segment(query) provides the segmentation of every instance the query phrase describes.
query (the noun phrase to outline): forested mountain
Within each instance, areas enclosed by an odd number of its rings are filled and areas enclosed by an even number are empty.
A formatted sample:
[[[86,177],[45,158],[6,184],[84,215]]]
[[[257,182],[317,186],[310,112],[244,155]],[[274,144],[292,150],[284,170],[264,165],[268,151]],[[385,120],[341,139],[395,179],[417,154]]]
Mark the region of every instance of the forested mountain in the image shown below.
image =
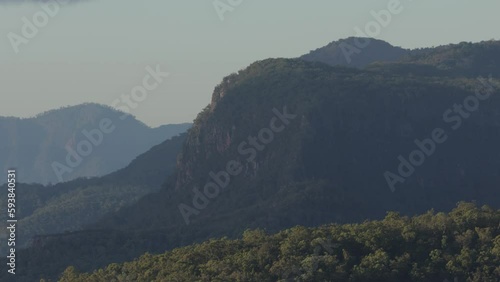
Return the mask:
[[[146,252],[159,253],[214,237],[238,237],[247,229],[262,228],[272,233],[298,225],[309,227],[333,223],[349,223],[383,218],[387,211],[396,211],[404,215],[420,214],[432,208],[438,211],[450,211],[459,201],[475,201],[480,205],[487,204],[496,209],[500,207],[498,187],[500,180],[500,105],[499,88],[500,48],[492,47],[492,67],[482,70],[473,62],[451,70],[442,69],[439,65],[406,59],[396,63],[375,63],[363,69],[341,67],[298,59],[271,59],[255,62],[247,68],[225,78],[214,90],[211,104],[200,113],[188,133],[173,175],[159,192],[145,196],[135,204],[109,215],[85,231],[40,238],[33,247],[19,253],[19,269],[30,269],[29,273],[18,275],[28,280],[43,277],[55,277],[70,264],[84,272],[113,263],[130,260]],[[390,253],[389,260],[397,258],[388,250],[373,255],[386,257],[383,252]],[[481,48],[490,43],[472,44],[472,49]],[[438,71],[418,73],[423,67]],[[448,257],[459,255],[453,250]],[[467,269],[468,273],[474,274],[475,269]],[[432,57],[432,51],[424,56]]]
[[[155,146],[147,152],[134,159],[127,167],[106,176],[87,179],[83,178],[51,186],[45,186],[38,184],[18,184],[17,196],[18,211],[17,209],[18,226],[16,247],[20,249],[30,243],[36,243],[38,236],[68,232],[80,231],[84,227],[97,221],[105,214],[118,211],[119,209],[132,204],[145,195],[158,191],[166,180],[167,176],[174,170],[178,154],[187,134],[182,134]],[[6,193],[1,193],[0,198],[0,206],[2,210],[6,210]],[[0,218],[4,223],[7,219],[6,213],[1,213]],[[6,230],[1,231],[2,240],[6,238]],[[2,185],[2,191],[7,191],[7,185]],[[2,250],[8,246],[2,245]]]
[[[431,48],[427,48],[412,50],[409,56],[401,61],[434,66],[440,70],[444,70],[457,75],[465,75],[474,76],[488,74],[492,75],[496,77],[500,76],[500,69],[497,63],[500,59],[498,51],[500,47],[500,41],[490,40],[475,44],[468,42],[463,42],[459,44],[453,44]]]
[[[371,38],[350,37],[345,39],[334,41],[305,55],[301,56],[300,59],[313,62],[321,62],[333,66],[344,66],[362,68],[384,72],[391,72],[399,74],[430,76],[470,76],[489,75],[500,76],[500,70],[496,62],[500,61],[498,50],[500,46],[500,41],[489,40],[478,43],[464,42],[457,44],[451,44],[432,48],[406,49],[393,46],[387,42]]]
[[[81,274],[73,267],[69,267],[60,278],[60,282],[111,281],[295,281],[377,281],[393,282],[412,281],[420,282],[467,281],[498,281],[500,273],[500,211],[486,207],[478,208],[471,204],[462,203],[449,214],[430,212],[410,218],[390,211],[382,221],[368,221],[360,224],[330,225],[315,228],[295,227],[270,236],[262,230],[246,230],[240,240],[219,239],[208,241],[155,256],[147,254],[132,262],[113,264],[92,273]]]
[[[384,41],[372,38],[349,37],[345,39],[334,41],[323,47],[311,51],[307,54],[300,57],[300,59],[313,62],[321,62],[333,66],[345,66],[361,68],[375,62],[391,62],[400,60],[411,52],[400,47],[396,47]]]
[[[23,119],[8,117],[0,117],[0,166],[4,171],[13,168],[17,168],[19,172],[19,181],[26,183],[35,183],[48,184],[71,180],[81,177],[103,176],[124,167],[136,157],[158,144],[170,138],[186,131],[191,124],[167,125],[156,128],[150,128],[132,116],[98,104],[83,104],[76,106],[63,108],[40,114],[35,117]],[[0,177],[0,184],[6,183],[5,177]],[[84,142],[91,145],[90,152],[88,146],[82,145]]]

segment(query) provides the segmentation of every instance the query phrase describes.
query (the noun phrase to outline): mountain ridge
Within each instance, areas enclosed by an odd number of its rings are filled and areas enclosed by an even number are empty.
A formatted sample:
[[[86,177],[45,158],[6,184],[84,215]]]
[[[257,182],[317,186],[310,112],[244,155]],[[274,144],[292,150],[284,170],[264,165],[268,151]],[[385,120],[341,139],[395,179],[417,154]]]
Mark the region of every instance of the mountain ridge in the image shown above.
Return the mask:
[[[306,61],[322,62],[332,66],[347,66],[359,68],[362,68],[377,61],[389,62],[398,61],[410,53],[410,50],[395,46],[392,45],[385,41],[372,38],[354,37],[350,37],[334,41],[333,41],[326,45],[317,49],[311,51],[307,54],[300,56],[299,58]]]

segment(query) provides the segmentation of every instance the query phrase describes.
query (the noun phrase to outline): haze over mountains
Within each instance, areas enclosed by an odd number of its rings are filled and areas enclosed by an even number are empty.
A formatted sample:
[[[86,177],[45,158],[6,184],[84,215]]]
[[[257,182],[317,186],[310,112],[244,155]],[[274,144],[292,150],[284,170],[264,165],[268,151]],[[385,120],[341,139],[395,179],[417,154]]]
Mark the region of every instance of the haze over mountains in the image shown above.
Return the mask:
[[[44,186],[40,184],[21,184],[22,189],[17,190],[17,201],[23,204],[19,206],[17,216],[19,229],[17,235],[17,248],[22,248],[35,241],[37,236],[78,231],[88,225],[96,222],[107,213],[114,212],[123,207],[133,204],[143,196],[158,191],[166,180],[166,175],[172,174],[177,161],[177,157],[187,134],[181,134],[157,145],[135,159],[126,167],[103,177],[97,177],[86,179],[79,179],[57,184],[52,186]],[[6,209],[7,198],[5,194],[0,194],[0,208]],[[1,221],[7,220],[7,214],[0,214]],[[1,238],[6,238],[6,231],[2,230],[0,234]],[[2,185],[0,188],[7,190],[7,185]],[[6,246],[0,246],[2,254]]]
[[[44,184],[61,182],[83,177],[103,176],[124,167],[136,157],[158,144],[172,137],[184,132],[191,126],[190,124],[166,125],[155,128],[151,128],[131,116],[102,105],[94,104],[83,104],[42,113],[32,118],[23,119],[11,117],[0,117],[0,161],[0,167],[4,170],[11,168],[17,168],[19,172],[19,181],[25,183],[39,183]],[[102,139],[97,132],[104,120],[110,122],[109,127],[113,130],[112,134],[102,133]],[[90,154],[86,156],[80,153],[89,151],[89,146],[77,147],[83,143],[90,144]],[[0,184],[6,183],[6,179],[1,178]]]
[[[300,59],[266,59],[228,76],[213,90],[211,103],[199,114],[184,140],[173,172],[159,191],[146,195],[135,203],[108,214],[83,231],[52,236],[40,236],[34,245],[19,253],[19,268],[30,270],[19,275],[27,281],[39,278],[56,278],[70,265],[81,271],[89,271],[114,263],[129,261],[147,252],[158,253],[212,238],[241,236],[246,229],[262,228],[270,232],[277,232],[297,225],[308,226],[336,223],[351,223],[383,218],[387,211],[397,211],[404,215],[424,214],[427,210],[450,211],[459,201],[473,201],[499,209],[500,157],[500,42],[464,43],[420,50],[407,51],[373,39],[373,44],[360,49],[360,54],[352,54],[352,65],[343,60],[337,42],[315,51]],[[459,207],[456,227],[459,244],[453,256],[467,252],[464,236],[482,238],[485,248],[493,248],[492,238],[499,238],[498,213],[487,208],[478,210]],[[419,274],[429,270],[434,278],[455,274],[465,278],[477,275],[495,275],[492,270],[469,268],[458,263],[445,268],[442,273],[417,265],[410,281],[418,281]],[[379,250],[370,249],[349,266],[358,269],[382,256]],[[124,268],[113,264],[106,270],[112,278],[133,279],[134,273],[119,272]],[[353,251],[352,241],[347,240],[336,258],[347,261]],[[449,251],[446,239],[440,239],[432,258]],[[411,226],[394,232],[412,241],[415,235]],[[489,235],[480,235],[468,222],[480,222]],[[408,263],[426,261],[429,255],[423,251],[421,256],[408,258]],[[183,258],[200,257],[192,248],[179,251],[187,252]],[[274,251],[286,256],[288,247],[284,246]],[[270,279],[288,279],[276,271]],[[444,230],[424,227],[422,232],[440,232]],[[248,261],[247,275],[256,273]],[[266,273],[280,266],[269,263]],[[289,244],[295,247],[305,244],[301,240]],[[464,214],[479,215],[470,220]],[[194,273],[196,279],[202,279],[202,273]],[[339,42],[355,43],[356,38]],[[357,233],[349,233],[359,242]],[[481,221],[483,211],[488,221]],[[397,248],[388,243],[383,248]],[[396,262],[401,257],[389,257]]]

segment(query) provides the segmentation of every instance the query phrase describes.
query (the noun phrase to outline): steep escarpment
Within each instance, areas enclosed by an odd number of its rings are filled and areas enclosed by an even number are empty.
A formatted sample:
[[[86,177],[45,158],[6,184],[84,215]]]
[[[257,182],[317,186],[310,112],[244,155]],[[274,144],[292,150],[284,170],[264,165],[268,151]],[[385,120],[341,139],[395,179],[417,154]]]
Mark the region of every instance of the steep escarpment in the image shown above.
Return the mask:
[[[499,152],[495,145],[499,140],[498,129],[498,84],[494,80],[457,77],[452,79],[407,77],[329,68],[283,60],[271,60],[256,63],[238,75],[242,80],[233,79],[234,85],[224,86],[224,95],[201,114],[180,158],[175,188],[176,194],[184,192],[181,203],[190,204],[197,194],[191,191],[197,187],[201,191],[210,178],[210,171],[217,172],[230,160],[242,158],[237,151],[238,145],[267,126],[273,112],[267,101],[275,107],[286,105],[290,113],[297,116],[283,132],[256,155],[255,163],[245,164],[244,173],[232,181],[228,188],[190,219],[190,227],[174,227],[186,236],[209,237],[235,234],[245,226],[274,230],[295,224],[314,225],[324,222],[349,222],[381,217],[390,208],[413,215],[426,207],[449,211],[459,199],[467,199],[498,206],[496,184],[499,180],[497,158]],[[445,131],[448,140],[436,147],[423,163],[392,192],[384,176],[387,171],[398,173],[399,155],[408,160],[412,152],[419,148],[415,142],[431,139],[436,128]],[[477,93],[491,92],[489,98],[479,102],[479,108],[469,111],[464,101],[470,102]],[[456,105],[467,111],[467,117],[460,118],[460,124],[443,119],[444,114],[451,110],[454,121],[460,114],[456,112]],[[272,79],[281,72],[289,85]],[[247,125],[245,132],[240,132],[242,125]],[[262,73],[261,77],[251,74]]]
[[[382,75],[375,72],[332,67],[295,60],[275,59],[257,62],[236,74],[215,89],[212,103],[198,117],[188,137],[178,161],[176,174],[165,188],[163,200],[144,199],[143,204],[161,201],[161,213],[168,214],[161,222],[138,220],[134,223],[134,210],[119,216],[127,218],[127,223],[118,227],[127,228],[131,222],[141,228],[165,227],[177,230],[205,230],[207,235],[216,233],[225,234],[224,228],[210,228],[227,224],[232,231],[257,226],[274,230],[298,224],[311,225],[334,221],[348,222],[383,216],[386,210],[396,210],[410,214],[421,212],[432,207],[444,210],[451,209],[459,199],[474,200],[496,205],[494,185],[498,181],[496,160],[499,150],[494,144],[499,139],[497,122],[489,117],[498,115],[495,82],[466,78],[445,79]],[[432,137],[436,129],[442,129],[447,140],[442,144],[436,144],[430,155],[407,176],[400,176],[398,170],[402,158],[408,160],[421,143]],[[476,91],[493,91],[487,101],[480,104],[481,110],[470,112],[467,118],[460,118],[459,129],[454,105],[462,102]],[[276,113],[293,116],[287,123],[278,124],[284,128],[268,137],[271,122],[277,117]],[[241,163],[241,172],[226,181],[227,165],[233,161]],[[221,184],[218,189],[209,183]]]

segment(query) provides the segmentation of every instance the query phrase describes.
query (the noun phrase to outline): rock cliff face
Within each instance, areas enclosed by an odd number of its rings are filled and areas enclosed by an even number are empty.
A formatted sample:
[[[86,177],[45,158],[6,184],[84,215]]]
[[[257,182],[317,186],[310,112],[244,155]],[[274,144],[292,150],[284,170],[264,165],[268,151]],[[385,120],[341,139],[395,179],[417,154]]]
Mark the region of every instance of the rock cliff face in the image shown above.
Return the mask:
[[[199,165],[206,162],[212,157],[223,154],[232,145],[232,141],[234,137],[235,126],[231,126],[231,120],[227,120],[226,123],[219,124],[209,121],[210,118],[216,110],[218,104],[224,97],[231,85],[231,80],[235,75],[224,78],[222,83],[215,88],[213,93],[211,102],[198,116],[193,127],[190,131],[183,150],[179,156],[176,189],[180,189],[185,186],[195,181],[195,176],[203,172]]]

